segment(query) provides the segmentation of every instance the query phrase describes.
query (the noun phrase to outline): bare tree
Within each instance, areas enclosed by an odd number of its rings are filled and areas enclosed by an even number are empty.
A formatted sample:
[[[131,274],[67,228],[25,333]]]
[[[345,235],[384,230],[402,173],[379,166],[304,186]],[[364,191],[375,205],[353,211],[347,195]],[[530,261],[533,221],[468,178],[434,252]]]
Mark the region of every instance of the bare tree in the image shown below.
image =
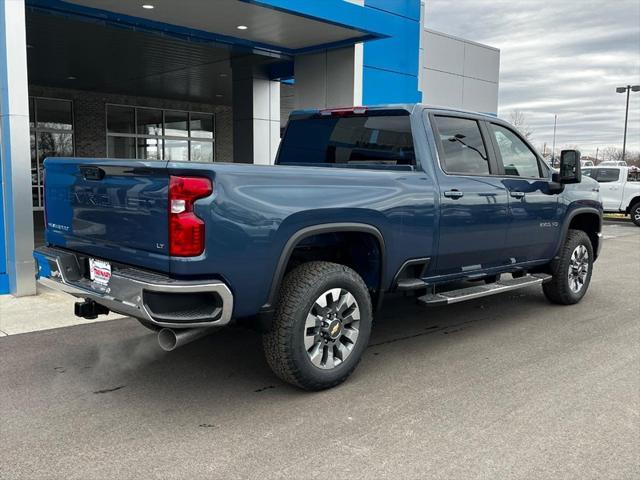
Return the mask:
[[[510,123],[517,128],[524,137],[528,140],[530,140],[533,132],[527,123],[526,118],[523,112],[517,109],[510,113],[509,118]]]
[[[609,146],[602,150],[602,161],[612,160],[617,161],[622,160],[622,150],[616,147]],[[627,157],[629,156],[627,153]]]
[[[627,151],[625,156],[626,161],[629,166],[635,166],[640,168],[640,152],[636,151]]]

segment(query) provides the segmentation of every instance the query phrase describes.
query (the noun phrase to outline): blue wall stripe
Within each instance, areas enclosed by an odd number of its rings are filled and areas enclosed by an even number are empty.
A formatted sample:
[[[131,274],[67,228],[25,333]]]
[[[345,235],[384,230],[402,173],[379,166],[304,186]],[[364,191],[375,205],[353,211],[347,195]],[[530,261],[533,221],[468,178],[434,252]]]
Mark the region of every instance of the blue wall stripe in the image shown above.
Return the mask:
[[[420,0],[365,0],[365,7],[369,10],[385,11],[389,28],[393,34],[388,38],[364,44],[363,93],[363,103],[367,105],[390,103],[413,103],[421,101],[422,96],[418,84],[419,63],[420,21]]]
[[[420,1],[410,0],[411,1],[403,0],[367,0],[365,4],[369,7],[381,10],[390,13],[418,21],[420,20]]]

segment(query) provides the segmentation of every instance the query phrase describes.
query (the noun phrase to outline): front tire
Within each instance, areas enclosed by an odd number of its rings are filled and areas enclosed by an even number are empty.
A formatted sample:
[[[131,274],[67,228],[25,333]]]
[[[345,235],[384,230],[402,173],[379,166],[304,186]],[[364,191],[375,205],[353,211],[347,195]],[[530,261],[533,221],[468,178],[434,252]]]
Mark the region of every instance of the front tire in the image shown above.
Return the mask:
[[[640,226],[640,202],[636,202],[630,209],[630,215],[631,219],[636,226]]]
[[[308,262],[294,269],[284,279],[280,294],[272,329],[262,337],[266,360],[276,375],[283,380],[306,390],[320,390],[330,388],[343,382],[355,369],[368,343],[372,324],[372,309],[370,296],[366,284],[355,271],[346,266],[328,262]]]
[[[551,302],[564,305],[576,304],[583,298],[589,286],[592,273],[594,256],[591,242],[587,234],[580,230],[569,230],[566,240],[558,255],[551,263],[552,280],[542,285],[544,294]]]

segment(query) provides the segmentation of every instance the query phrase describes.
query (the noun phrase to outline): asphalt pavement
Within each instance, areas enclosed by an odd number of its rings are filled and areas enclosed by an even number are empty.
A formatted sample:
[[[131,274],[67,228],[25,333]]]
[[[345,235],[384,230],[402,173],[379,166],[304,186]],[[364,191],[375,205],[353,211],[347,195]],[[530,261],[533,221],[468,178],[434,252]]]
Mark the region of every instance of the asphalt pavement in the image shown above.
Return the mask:
[[[158,348],[154,335],[129,318],[0,337],[0,479],[200,479],[269,478],[536,479],[640,479],[640,229],[628,223],[607,223],[606,240],[601,259],[596,263],[590,291],[580,304],[568,307],[550,305],[537,287],[451,306],[425,309],[402,297],[390,299],[376,322],[371,343],[356,373],[341,387],[318,393],[306,393],[280,382],[266,367],[258,335],[243,329],[227,329],[167,354]]]

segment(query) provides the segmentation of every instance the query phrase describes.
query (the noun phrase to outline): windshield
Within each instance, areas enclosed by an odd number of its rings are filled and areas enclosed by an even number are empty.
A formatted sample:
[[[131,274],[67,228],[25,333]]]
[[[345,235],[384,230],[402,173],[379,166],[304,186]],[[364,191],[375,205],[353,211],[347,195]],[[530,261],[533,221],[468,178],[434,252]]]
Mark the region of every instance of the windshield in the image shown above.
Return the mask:
[[[415,165],[415,155],[409,115],[384,115],[382,116],[363,116],[341,117],[332,116],[295,119],[290,121],[281,145],[277,162],[278,164],[335,165],[346,165],[363,166],[372,165],[411,166]]]

